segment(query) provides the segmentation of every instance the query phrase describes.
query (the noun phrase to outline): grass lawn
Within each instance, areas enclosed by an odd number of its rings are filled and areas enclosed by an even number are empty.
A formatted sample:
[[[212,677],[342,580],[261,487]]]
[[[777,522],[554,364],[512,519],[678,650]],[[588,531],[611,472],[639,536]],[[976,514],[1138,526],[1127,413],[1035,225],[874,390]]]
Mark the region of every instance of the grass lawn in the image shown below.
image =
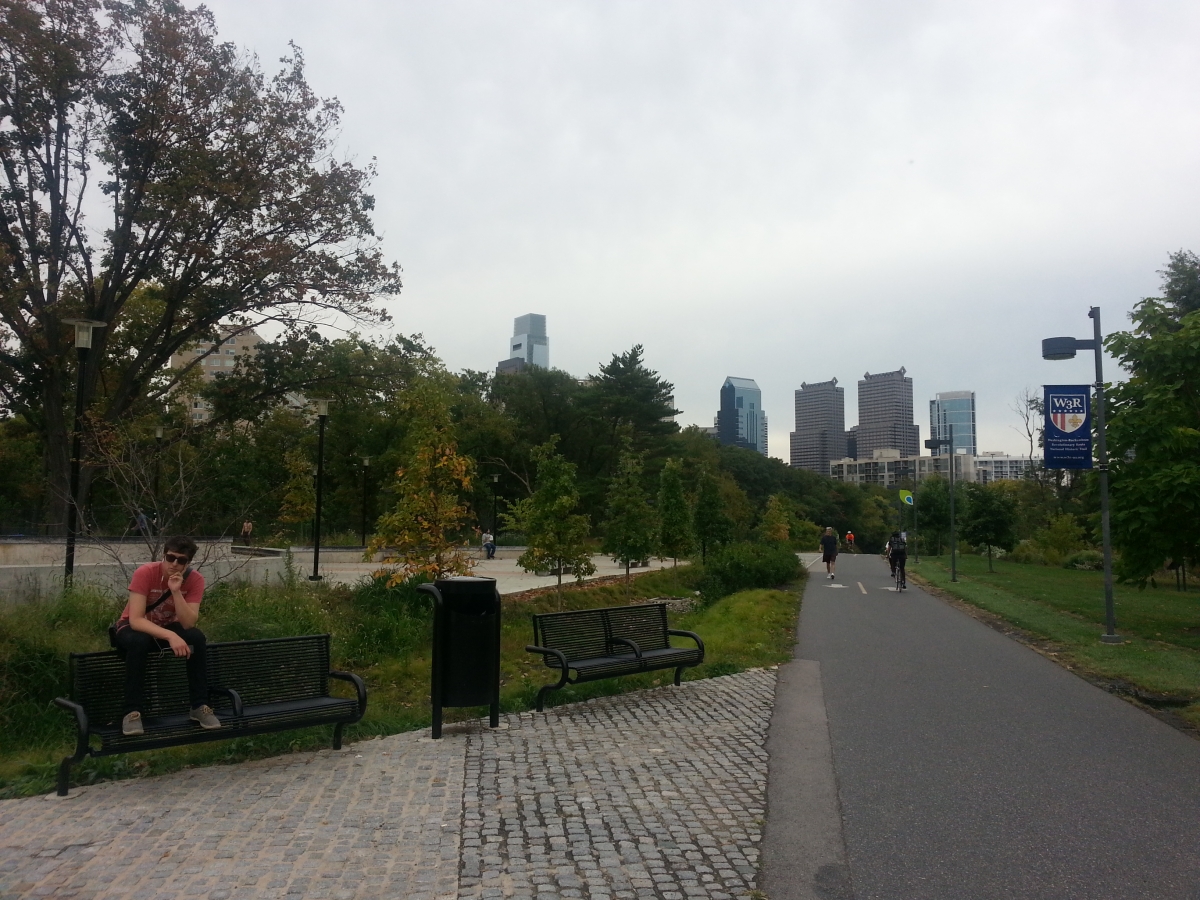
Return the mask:
[[[1108,645],[1098,640],[1105,627],[1103,573],[995,560],[995,573],[989,573],[986,557],[960,556],[957,583],[950,582],[948,557],[923,557],[920,564],[909,563],[909,571],[933,586],[1000,617],[1032,635],[1052,643],[1057,660],[1121,693],[1164,709],[1171,709],[1192,725],[1200,728],[1200,593],[1115,585],[1114,598],[1118,634],[1126,639],[1124,644]]]
[[[217,594],[207,601],[201,624],[212,641],[281,634],[331,632],[334,637],[334,667],[356,672],[367,681],[369,702],[365,720],[345,730],[347,742],[423,728],[430,725],[428,617],[401,618],[388,633],[362,616],[362,603],[348,590],[297,582],[289,586]],[[103,624],[116,617],[104,604],[70,616],[53,609],[34,610],[0,622],[0,663],[9,685],[54,677],[58,681],[5,708],[0,737],[0,798],[51,792],[57,763],[74,748],[74,724],[64,712],[47,704],[49,695],[65,692],[66,650],[106,649]],[[670,618],[673,627],[696,631],[706,642],[706,663],[683,673],[686,679],[710,677],[783,662],[790,658],[802,585],[797,583],[784,590],[747,590]],[[89,760],[72,770],[77,783],[170,772],[186,767],[231,762],[329,746],[331,726]],[[557,611],[559,602],[552,588],[505,597],[501,641],[501,707],[507,712],[531,709],[539,686],[558,680],[524,645],[532,642],[531,613]],[[623,583],[564,588],[564,609],[575,609],[624,604],[632,597],[694,596],[684,568],[634,575],[628,593]],[[547,704],[554,705],[666,684],[673,680],[673,669],[573,686],[548,695]],[[41,644],[21,643],[21,631],[53,619],[53,633]],[[486,709],[447,709],[445,722],[463,721],[486,713]],[[402,634],[404,647],[397,649],[398,640],[379,640],[380,634]]]

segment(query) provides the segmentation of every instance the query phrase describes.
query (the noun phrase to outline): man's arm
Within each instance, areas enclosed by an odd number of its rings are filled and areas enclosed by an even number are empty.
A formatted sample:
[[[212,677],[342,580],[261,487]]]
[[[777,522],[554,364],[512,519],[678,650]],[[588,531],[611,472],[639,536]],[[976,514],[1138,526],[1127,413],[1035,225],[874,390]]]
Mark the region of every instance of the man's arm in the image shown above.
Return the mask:
[[[131,591],[129,595],[129,626],[134,630],[168,642],[174,654],[181,657],[190,657],[192,651],[190,646],[177,634],[153,623],[145,617],[146,603],[146,595]],[[182,601],[181,596],[176,596],[176,605],[191,606]],[[198,610],[193,615],[192,625],[184,625],[191,628],[198,616]]]

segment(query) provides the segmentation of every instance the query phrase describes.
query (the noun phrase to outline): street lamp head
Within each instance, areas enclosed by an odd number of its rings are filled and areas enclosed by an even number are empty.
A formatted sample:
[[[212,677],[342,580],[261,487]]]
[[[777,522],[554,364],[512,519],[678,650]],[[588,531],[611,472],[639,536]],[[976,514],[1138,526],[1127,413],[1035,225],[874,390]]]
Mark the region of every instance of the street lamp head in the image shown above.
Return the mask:
[[[499,483],[500,477],[498,474],[491,474],[491,480],[494,486]]]
[[[63,324],[73,325],[75,329],[75,348],[80,349],[90,349],[92,345],[92,329],[105,327],[107,323],[98,320],[82,319],[62,319]]]
[[[318,417],[323,418],[328,416],[329,412],[329,405],[330,401],[326,399],[314,399],[314,403],[316,407],[316,413]]]
[[[1053,337],[1042,340],[1042,355],[1045,360],[1062,360],[1075,358],[1079,343],[1074,337]]]
[[[157,440],[161,440],[164,435],[164,427],[160,425],[155,427],[155,436]]]
[[[369,467],[371,457],[365,455],[361,457],[363,466],[365,467]]]

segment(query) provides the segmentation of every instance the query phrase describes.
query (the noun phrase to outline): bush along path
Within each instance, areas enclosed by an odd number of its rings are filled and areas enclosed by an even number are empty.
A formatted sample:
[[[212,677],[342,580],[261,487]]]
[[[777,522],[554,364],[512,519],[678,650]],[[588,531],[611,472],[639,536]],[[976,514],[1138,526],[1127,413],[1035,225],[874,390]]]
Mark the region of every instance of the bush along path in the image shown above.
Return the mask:
[[[996,560],[994,573],[989,573],[986,559],[969,555],[958,558],[958,583],[950,582],[948,557],[923,557],[920,564],[908,563],[911,576],[988,624],[1004,632],[1093,683],[1144,708],[1172,726],[1200,739],[1200,606],[1191,593],[1117,585],[1115,592],[1118,632],[1126,641],[1113,646],[1098,641],[1104,626],[1102,573]]]
[[[293,580],[276,585],[218,586],[205,598],[205,627],[211,641],[329,632],[333,637],[334,667],[360,674],[367,682],[370,700],[366,717],[344,734],[347,742],[429,727],[430,609],[412,584],[388,588],[384,578],[349,588]],[[79,592],[0,613],[0,765],[0,797],[24,796],[52,791],[57,763],[73,746],[72,721],[49,701],[67,693],[67,653],[106,649],[106,628],[121,608],[115,598]],[[781,575],[774,553],[761,565],[750,564],[745,551],[736,550],[736,571],[708,574],[699,564],[635,575],[627,589],[622,579],[607,584],[564,587],[562,599],[567,610],[611,606],[655,598],[676,598],[669,615],[671,626],[701,633],[707,648],[705,664],[684,673],[689,680],[730,674],[790,659],[803,575],[795,567]],[[162,773],[189,767],[254,759],[328,746],[329,729],[324,727],[86,761],[74,769],[76,784]],[[501,702],[504,712],[531,710],[538,688],[547,681],[545,666],[523,649],[532,637],[530,615],[559,609],[554,590],[507,596],[503,604]],[[667,671],[588,683],[558,691],[551,702],[555,705],[667,684],[673,673]],[[478,710],[446,710],[447,723],[474,718]],[[790,581],[782,591],[766,586]]]

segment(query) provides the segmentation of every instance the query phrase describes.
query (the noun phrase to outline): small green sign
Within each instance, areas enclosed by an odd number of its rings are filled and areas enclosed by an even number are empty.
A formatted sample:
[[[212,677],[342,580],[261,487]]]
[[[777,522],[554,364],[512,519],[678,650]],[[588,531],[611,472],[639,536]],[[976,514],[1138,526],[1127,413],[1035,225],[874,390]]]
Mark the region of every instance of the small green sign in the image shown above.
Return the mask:
[[[912,492],[907,490],[900,490],[899,495],[902,502],[910,506],[914,505],[914,496]]]

